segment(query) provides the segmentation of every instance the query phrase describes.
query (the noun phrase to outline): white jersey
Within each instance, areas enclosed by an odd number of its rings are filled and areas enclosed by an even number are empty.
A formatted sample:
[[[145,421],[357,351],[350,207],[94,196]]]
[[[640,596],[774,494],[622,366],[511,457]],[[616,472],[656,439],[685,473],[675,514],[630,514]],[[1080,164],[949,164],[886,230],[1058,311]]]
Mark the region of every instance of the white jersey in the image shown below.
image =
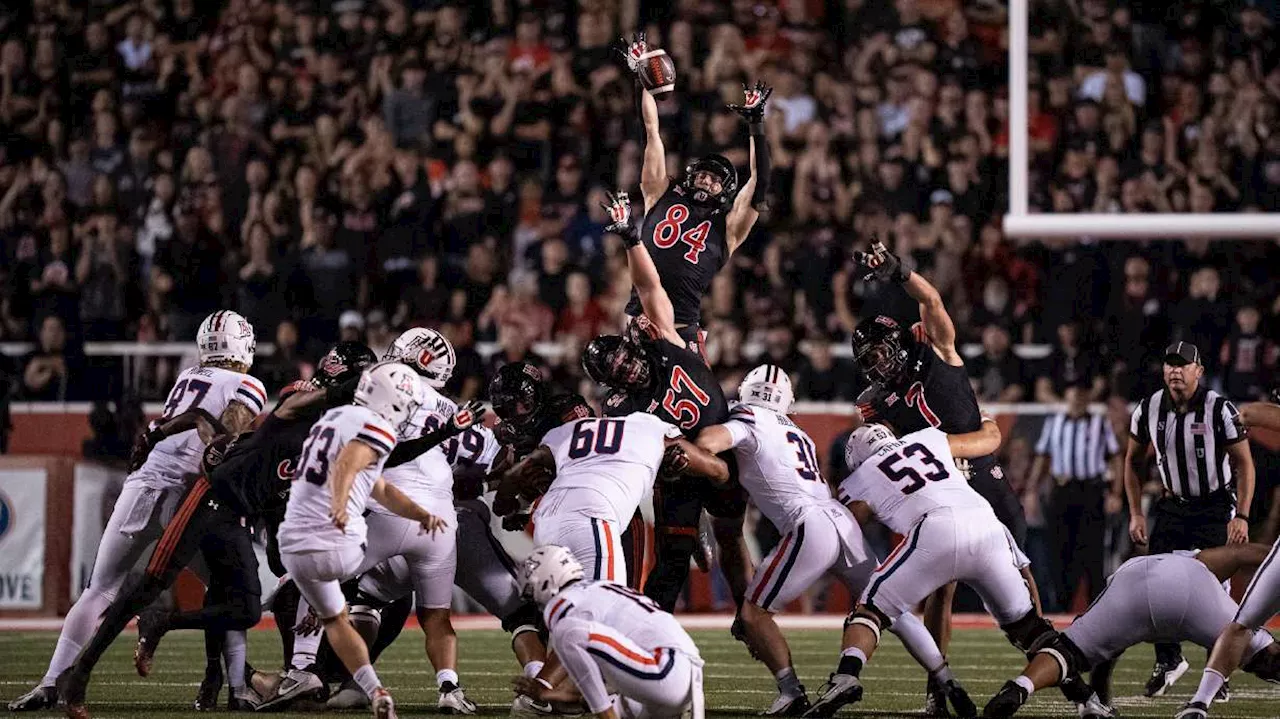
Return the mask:
[[[232,402],[238,402],[246,406],[255,417],[263,411],[267,398],[265,388],[258,379],[247,374],[212,366],[188,368],[180,373],[165,402],[162,416],[150,424],[153,428],[187,411],[198,408],[205,410],[215,418],[219,418]],[[166,438],[153,447],[146,461],[129,479],[139,481],[147,486],[159,489],[181,485],[185,476],[199,472],[201,459],[205,446],[197,430],[193,429]]]
[[[333,549],[352,543],[363,544],[366,537],[366,525],[363,515],[374,485],[380,476],[387,456],[396,445],[395,428],[381,416],[362,406],[348,405],[328,410],[312,428],[299,459],[284,519],[279,532],[279,542],[281,551],[298,552]],[[347,501],[348,522],[344,532],[333,525],[330,516],[332,497],[331,472],[342,449],[351,441],[360,441],[375,451],[375,461],[357,473]]]
[[[579,581],[564,589],[543,608],[544,620],[549,631],[554,634],[558,622],[567,617],[578,618],[603,624],[624,635],[642,648],[651,651],[661,647],[673,648],[692,656],[700,656],[697,647],[672,614],[661,610],[653,600],[622,585],[605,581]]]
[[[652,488],[663,459],[667,438],[681,437],[679,429],[651,414],[637,411],[624,417],[580,419],[553,429],[544,436],[542,443],[550,449],[554,457],[556,476],[534,516],[535,523],[543,507],[557,506],[562,509],[573,508],[591,516],[624,524],[629,522],[646,495]],[[552,501],[551,495],[558,492],[572,492],[572,500],[569,504]]]
[[[487,470],[496,458],[501,446],[492,430],[487,427],[478,425],[446,441],[441,447],[451,465],[455,468],[462,466],[477,466]]]
[[[790,531],[809,509],[835,505],[828,486],[821,473],[814,445],[808,435],[785,416],[766,409],[739,404],[732,408],[729,421],[723,425],[730,433],[738,467],[738,479],[762,513],[784,534]]]
[[[385,480],[394,485],[417,504],[435,513],[446,507],[452,507],[453,491],[452,467],[442,448],[437,446],[410,461],[385,471]],[[442,395],[419,377],[420,389],[423,400],[408,421],[400,426],[397,439],[401,441],[417,439],[425,432],[433,431],[449,420],[456,411],[456,404]],[[386,514],[393,514],[373,501],[370,509]]]
[[[987,514],[995,521],[990,505],[971,487],[956,465],[945,433],[932,427],[905,435],[870,457],[840,484],[837,497],[844,505],[856,500],[867,503],[880,521],[895,532],[905,535],[927,513],[938,508],[951,508],[958,513],[972,511]]]

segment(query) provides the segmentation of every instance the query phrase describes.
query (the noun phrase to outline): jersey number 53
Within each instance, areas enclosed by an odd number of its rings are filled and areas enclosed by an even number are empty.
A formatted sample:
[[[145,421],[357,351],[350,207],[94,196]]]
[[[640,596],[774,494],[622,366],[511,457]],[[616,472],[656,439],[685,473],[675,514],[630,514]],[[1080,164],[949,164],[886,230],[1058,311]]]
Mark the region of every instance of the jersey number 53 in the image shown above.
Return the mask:
[[[911,494],[923,488],[926,482],[944,480],[949,474],[945,465],[923,444],[913,443],[883,458],[878,464],[880,471],[893,482],[907,482],[900,488],[903,494]]]

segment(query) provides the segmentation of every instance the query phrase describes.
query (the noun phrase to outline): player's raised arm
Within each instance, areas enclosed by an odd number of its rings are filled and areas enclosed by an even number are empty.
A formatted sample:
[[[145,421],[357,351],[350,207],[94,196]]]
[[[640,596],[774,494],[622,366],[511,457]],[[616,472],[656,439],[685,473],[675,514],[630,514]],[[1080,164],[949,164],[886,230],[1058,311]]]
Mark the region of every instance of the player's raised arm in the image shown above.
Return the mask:
[[[999,449],[1002,438],[1002,434],[996,422],[990,418],[984,416],[980,428],[973,432],[947,435],[948,443],[955,458],[971,458],[980,457],[992,454]]]
[[[645,134],[645,146],[641,171],[641,186],[646,212],[652,207],[667,189],[670,183],[666,170],[665,148],[660,133],[658,113],[655,98],[642,84],[637,76],[634,86]],[[648,50],[644,32],[636,32],[629,43],[624,37],[619,40],[620,50],[633,74],[639,71],[642,57]]]
[[[744,85],[744,103],[740,105],[728,105],[730,109],[742,116],[748,123],[750,134],[750,177],[738,194],[726,219],[728,250],[733,253],[747,237],[759,216],[758,208],[763,204],[768,192],[771,170],[768,142],[765,137],[763,117],[766,103],[773,89],[758,81],[754,87],[749,88]]]
[[[900,284],[909,295],[919,303],[919,312],[930,343],[944,361],[953,366],[963,366],[963,360],[955,347],[956,331],[953,323],[936,288],[921,275],[907,268],[899,257],[892,252],[879,240],[874,240],[869,253],[855,252],[856,263],[864,281],[877,280],[888,280]]]
[[[1270,392],[1270,402],[1253,402],[1242,404],[1239,409],[1240,419],[1246,427],[1255,427],[1267,429],[1280,430],[1280,386]]]
[[[602,206],[609,214],[611,221],[606,230],[621,235],[626,245],[631,277],[644,312],[649,319],[668,341],[683,347],[685,342],[676,331],[674,309],[669,296],[663,287],[657,270],[632,218],[630,201],[626,191],[608,195],[610,202]]]
[[[480,402],[473,400],[457,410],[451,418],[432,431],[426,432],[416,439],[400,442],[390,454],[385,464],[386,469],[393,468],[413,460],[481,422],[487,410]]]

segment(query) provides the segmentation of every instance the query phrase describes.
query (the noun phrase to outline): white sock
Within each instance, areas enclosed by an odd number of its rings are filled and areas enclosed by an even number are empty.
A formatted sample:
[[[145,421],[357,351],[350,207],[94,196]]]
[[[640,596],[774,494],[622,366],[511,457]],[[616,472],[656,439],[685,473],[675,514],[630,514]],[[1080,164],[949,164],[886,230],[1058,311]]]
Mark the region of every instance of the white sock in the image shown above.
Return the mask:
[[[541,671],[545,664],[543,661],[533,660],[523,666],[523,674],[527,677],[532,678],[536,678]]]
[[[442,687],[447,681],[455,685],[455,686],[459,684],[459,678],[457,672],[452,669],[444,669],[438,671],[436,676],[438,686]]]
[[[1219,672],[1211,668],[1206,667],[1203,672],[1201,681],[1198,689],[1192,700],[1202,702],[1205,706],[1209,706],[1227,679]]]
[[[90,641],[99,623],[100,618],[110,605],[115,595],[109,596],[95,589],[91,586],[84,591],[65,617],[60,635],[46,673],[40,682],[40,686],[54,686],[58,677],[75,662],[85,644]]]
[[[954,673],[950,669],[948,664],[944,663],[942,666],[930,672],[930,676],[939,684],[943,684],[954,679]]]
[[[375,691],[381,687],[380,682],[373,668],[370,664],[365,664],[356,670],[353,674],[353,678],[370,699],[374,698]]]
[[[945,665],[946,661],[938,646],[920,619],[910,612],[904,612],[894,623],[890,629],[899,638],[910,655],[928,672],[933,672]]]
[[[318,632],[305,636],[295,635],[293,653],[291,664],[293,669],[303,670],[315,663],[317,652],[324,632]],[[300,597],[296,616],[295,625],[309,613],[310,607],[305,598]]]
[[[864,652],[858,646],[852,646],[842,650],[841,655],[842,657],[847,656],[855,657],[865,663],[867,658]]]
[[[1029,696],[1035,692],[1035,687],[1033,682],[1025,675],[1020,675],[1014,679],[1014,683],[1023,688]]]
[[[228,631],[226,634],[223,652],[226,668],[227,682],[232,690],[243,689],[245,685],[245,673],[244,668],[247,652],[246,636],[244,631]]]
[[[53,656],[50,661],[49,667],[45,676],[41,679],[40,686],[45,687],[53,687],[59,675],[73,664],[79,655],[82,648],[80,644],[69,639],[60,637],[57,642]]]
[[[775,674],[779,693],[785,696],[799,696],[801,684],[792,667],[786,667]]]

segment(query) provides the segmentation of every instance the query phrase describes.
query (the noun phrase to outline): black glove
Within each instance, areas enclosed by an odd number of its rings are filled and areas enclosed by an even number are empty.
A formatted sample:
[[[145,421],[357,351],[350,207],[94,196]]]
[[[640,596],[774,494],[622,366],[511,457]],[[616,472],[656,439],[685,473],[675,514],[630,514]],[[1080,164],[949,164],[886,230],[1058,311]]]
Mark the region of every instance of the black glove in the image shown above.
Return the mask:
[[[905,283],[911,271],[898,256],[892,253],[880,240],[876,239],[872,241],[870,252],[854,252],[854,259],[857,266],[857,277],[866,283],[875,280],[889,280],[899,284]]]
[[[145,462],[150,452],[156,445],[167,437],[160,429],[154,429],[140,434],[131,450],[128,468],[129,472],[137,471]]]
[[[688,468],[690,461],[687,453],[678,441],[666,446],[659,472],[659,476],[668,481],[676,479]]]
[[[632,211],[628,193],[621,191],[615,194],[608,193],[609,202],[599,205],[609,214],[610,224],[605,227],[606,231],[619,234],[628,248],[634,247],[640,243],[640,236],[639,231],[632,221]]]
[[[507,531],[523,531],[530,519],[530,515],[526,513],[515,513],[502,518],[501,527]]]
[[[727,108],[743,117],[749,123],[754,125],[762,122],[766,104],[772,92],[772,88],[757,80],[753,88],[743,84],[744,101],[742,105],[728,103]]]
[[[445,425],[450,436],[456,436],[475,426],[481,424],[487,410],[480,401],[471,400],[458,409]]]
[[[616,51],[624,58],[629,69],[634,73],[638,72],[642,57],[648,50],[644,32],[635,32],[629,42],[625,37],[620,37],[615,46]]]

